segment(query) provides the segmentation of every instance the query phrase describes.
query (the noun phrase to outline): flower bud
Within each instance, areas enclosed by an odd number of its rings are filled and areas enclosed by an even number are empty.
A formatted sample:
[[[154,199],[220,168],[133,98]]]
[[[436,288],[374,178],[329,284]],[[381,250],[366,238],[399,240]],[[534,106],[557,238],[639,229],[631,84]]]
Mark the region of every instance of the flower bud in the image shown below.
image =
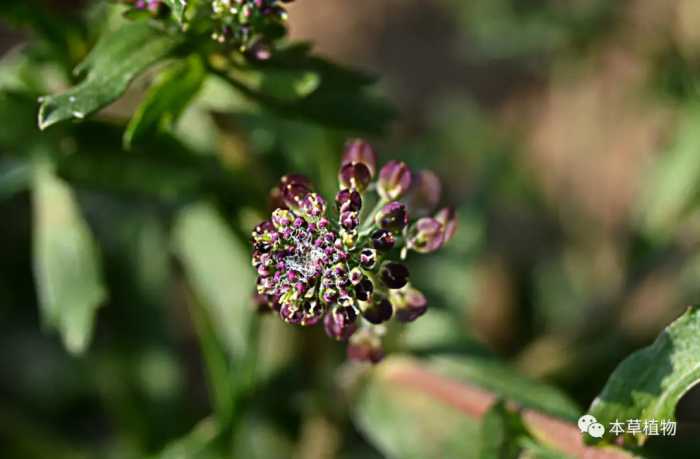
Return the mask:
[[[374,176],[376,169],[376,154],[371,145],[362,139],[355,139],[348,142],[345,147],[341,162],[342,166],[352,163],[360,163],[366,166],[370,173],[370,177]]]
[[[384,356],[384,352],[381,345],[381,341],[379,337],[371,331],[367,329],[363,329],[357,333],[351,338],[347,348],[347,357],[351,360],[365,362],[378,363]]]
[[[312,186],[310,180],[301,175],[295,174],[290,174],[282,177],[280,181],[279,188],[281,192],[281,196],[283,201],[287,207],[294,209],[298,208],[303,198],[312,191]]]
[[[337,307],[327,313],[324,319],[324,328],[327,335],[332,338],[341,341],[347,340],[357,329],[356,321],[357,315],[355,311],[352,307]]]
[[[347,189],[343,189],[337,193],[336,198],[336,205],[339,212],[345,212],[349,211],[354,212],[360,212],[362,205],[362,199],[360,193],[355,190]]]
[[[350,283],[355,286],[357,286],[364,278],[362,271],[359,267],[355,267],[350,271],[349,276]]]
[[[425,313],[427,309],[427,301],[424,295],[418,290],[408,284],[401,289],[390,291],[390,298],[395,309],[396,318],[401,322],[409,322],[413,321]]]
[[[404,264],[389,261],[384,263],[381,268],[379,274],[382,281],[389,289],[399,289],[403,287],[407,284],[409,276],[409,272],[407,268]]]
[[[435,219],[440,222],[443,226],[444,241],[442,242],[444,243],[448,242],[453,236],[456,231],[457,223],[455,210],[451,207],[441,209],[435,216]]]
[[[378,191],[381,197],[385,200],[394,200],[399,198],[407,192],[411,184],[411,172],[409,168],[405,163],[396,160],[392,160],[385,165],[380,171],[378,183]]]
[[[373,294],[369,301],[361,304],[363,317],[370,322],[374,324],[380,324],[390,319],[393,313],[393,306],[387,297],[379,294]]]
[[[309,193],[302,198],[300,206],[301,210],[306,216],[310,218],[314,221],[318,219],[325,214],[326,210],[326,204],[324,199],[319,195],[315,193]]]
[[[408,232],[407,241],[407,248],[420,253],[430,253],[439,249],[444,244],[444,226],[437,219],[425,217],[420,219],[411,226]]]
[[[366,269],[373,269],[376,263],[377,259],[377,255],[376,250],[369,248],[364,248],[360,253],[360,265]]]
[[[346,188],[355,189],[362,193],[366,189],[370,182],[372,177],[370,170],[364,163],[354,162],[342,165],[338,177],[341,188]]]
[[[414,175],[411,187],[405,199],[407,207],[413,216],[424,216],[434,211],[440,200],[442,189],[441,181],[435,173],[429,170],[423,170]]]
[[[340,214],[340,225],[347,231],[352,231],[356,229],[359,225],[359,213],[351,211],[345,211]]]
[[[375,222],[380,228],[395,232],[399,232],[408,224],[408,215],[405,206],[396,200],[385,205],[375,216]]]
[[[370,298],[373,292],[374,288],[372,281],[365,277],[354,287],[355,291],[355,295],[358,300],[363,301],[369,301]]]
[[[395,243],[395,238],[393,234],[389,231],[384,229],[380,229],[375,231],[371,236],[373,247],[377,250],[382,251],[386,251],[390,250],[394,247]]]

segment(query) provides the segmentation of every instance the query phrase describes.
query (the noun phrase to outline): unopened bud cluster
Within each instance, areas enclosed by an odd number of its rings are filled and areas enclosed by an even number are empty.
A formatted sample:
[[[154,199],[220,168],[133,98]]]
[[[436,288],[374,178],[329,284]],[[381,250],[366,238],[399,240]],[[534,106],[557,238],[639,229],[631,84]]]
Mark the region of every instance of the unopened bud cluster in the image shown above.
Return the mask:
[[[275,208],[270,219],[259,224],[252,233],[253,256],[252,263],[257,271],[257,304],[273,309],[288,323],[306,326],[322,323],[328,336],[337,340],[349,340],[348,355],[351,359],[375,362],[382,358],[381,336],[384,330],[383,324],[393,318],[401,322],[411,322],[426,312],[427,302],[423,294],[410,284],[408,268],[401,262],[409,251],[427,253],[436,251],[451,238],[455,230],[455,213],[448,207],[430,216],[440,200],[440,182],[431,171],[412,172],[404,162],[391,161],[377,172],[375,152],[369,144],[361,140],[354,140],[347,144],[339,172],[340,191],[336,194],[332,213],[323,197],[314,192],[310,180],[298,175],[285,175],[271,194]],[[412,214],[422,217],[412,221]],[[374,201],[373,208],[364,204]]]
[[[212,39],[223,45],[233,46],[253,58],[263,60],[271,57],[272,43],[286,34],[287,13],[282,4],[294,0],[207,0],[194,3],[192,7],[207,12],[202,15],[195,14],[194,17],[206,17],[210,24]],[[163,0],[122,0],[134,10],[149,12],[153,18],[165,19],[170,16],[170,9]],[[192,0],[176,0],[188,3]]]

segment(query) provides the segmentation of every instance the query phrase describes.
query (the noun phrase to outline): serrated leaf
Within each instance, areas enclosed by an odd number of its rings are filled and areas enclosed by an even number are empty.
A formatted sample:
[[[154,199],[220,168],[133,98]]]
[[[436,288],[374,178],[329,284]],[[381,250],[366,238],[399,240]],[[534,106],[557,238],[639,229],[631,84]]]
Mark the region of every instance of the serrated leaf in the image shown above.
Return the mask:
[[[665,329],[652,345],[634,353],[622,362],[612,374],[599,396],[594,401],[589,412],[605,426],[616,420],[625,422],[629,419],[639,419],[642,423],[646,420],[674,420],[677,403],[686,392],[700,381],[700,308],[691,306],[688,311]],[[634,436],[640,444],[647,440],[643,434]]]
[[[106,299],[106,290],[102,279],[99,256],[93,236],[81,215],[72,192],[66,183],[55,176],[49,163],[40,163],[36,168],[34,179],[34,267],[42,318],[45,326],[58,331],[62,336],[65,346],[70,352],[79,353],[85,350],[92,335],[96,310]]]
[[[147,22],[140,21],[127,23],[118,30],[104,34],[95,47],[81,64],[76,69],[77,73],[87,72],[87,76],[81,83],[64,93],[57,95],[47,96],[42,99],[39,112],[39,128],[44,129],[58,122],[70,119],[82,119],[109,104],[121,96],[134,78],[156,62],[166,57],[178,44],[179,39],[153,27]]]
[[[151,88],[143,101],[130,120],[124,135],[124,143],[126,148],[130,148],[133,144],[143,140],[149,135],[161,130],[171,130],[181,114],[196,95],[201,87],[206,76],[205,68],[199,57],[194,56],[186,60],[177,62],[160,74],[157,80]]]
[[[195,204],[182,211],[175,224],[174,233],[175,249],[183,265],[188,279],[197,297],[206,307],[217,331],[231,354],[238,356],[244,355],[247,351],[249,329],[252,316],[250,300],[255,284],[255,279],[249,264],[249,255],[246,249],[233,234],[223,219],[214,208],[206,204]]]

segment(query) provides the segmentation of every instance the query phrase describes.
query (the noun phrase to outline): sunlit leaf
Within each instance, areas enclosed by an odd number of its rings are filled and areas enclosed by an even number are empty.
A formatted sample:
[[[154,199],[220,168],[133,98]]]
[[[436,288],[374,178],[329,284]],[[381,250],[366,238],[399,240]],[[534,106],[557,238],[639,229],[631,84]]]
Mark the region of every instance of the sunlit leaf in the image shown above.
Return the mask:
[[[676,406],[683,395],[700,381],[700,308],[691,306],[685,314],[667,327],[652,345],[634,353],[622,362],[613,373],[599,396],[595,399],[589,412],[605,425],[616,420],[625,422],[629,419],[650,420],[674,420]],[[641,444],[646,440],[646,435],[636,435],[635,439]]]
[[[68,350],[74,353],[79,353],[85,350],[92,335],[96,310],[106,300],[106,293],[101,274],[100,262],[94,239],[80,213],[73,194],[68,185],[54,175],[50,164],[42,163],[36,167],[34,182],[34,268],[43,322],[46,326],[59,332]]]
[[[86,58],[75,71],[79,73],[87,72],[86,78],[75,87],[61,94],[43,97],[39,113],[39,128],[44,129],[58,122],[70,119],[82,119],[114,101],[124,93],[132,79],[156,62],[167,56],[178,45],[178,39],[162,31],[154,28],[142,20],[126,24],[117,30],[105,34]]]
[[[201,59],[194,56],[186,60],[177,62],[161,74],[131,119],[124,135],[124,143],[127,148],[159,130],[171,130],[181,114],[187,107],[201,87],[206,75]]]
[[[211,206],[204,204],[196,204],[182,211],[175,225],[174,232],[175,248],[197,297],[209,310],[210,317],[221,338],[233,355],[245,355],[248,344],[248,331],[252,314],[251,296],[255,283],[253,272],[248,262],[249,256],[246,249],[233,234],[221,216]]]
[[[477,417],[469,417],[456,408],[436,401],[427,395],[393,383],[389,377],[392,370],[392,361],[388,361],[376,368],[355,404],[354,417],[356,424],[370,442],[388,458],[395,459],[408,459],[477,458],[479,450],[480,423]]]
[[[458,358],[445,357],[415,361],[399,359],[395,357],[377,366],[373,371],[356,404],[355,419],[359,427],[376,447],[390,458],[410,458],[479,457],[482,427],[481,418],[498,399],[515,403],[519,407],[540,408],[549,413],[558,413],[570,418],[578,415],[578,409],[555,389],[519,376],[502,365],[484,358]]]

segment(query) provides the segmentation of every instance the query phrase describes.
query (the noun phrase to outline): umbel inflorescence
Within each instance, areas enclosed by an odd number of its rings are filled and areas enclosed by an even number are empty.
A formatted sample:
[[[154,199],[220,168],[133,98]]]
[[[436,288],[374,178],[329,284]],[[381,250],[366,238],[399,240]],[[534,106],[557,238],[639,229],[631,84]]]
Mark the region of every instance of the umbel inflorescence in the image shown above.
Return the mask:
[[[382,359],[381,337],[384,333],[384,323],[393,318],[401,322],[411,322],[426,312],[427,302],[423,294],[409,283],[409,270],[402,262],[410,251],[428,253],[436,251],[452,237],[456,227],[454,210],[445,208],[432,215],[440,199],[440,180],[429,171],[412,172],[404,162],[390,161],[376,174],[376,155],[371,146],[362,140],[348,142],[342,159],[339,174],[340,189],[331,209],[319,194],[315,193],[309,180],[299,175],[285,175],[272,193],[275,208],[270,218],[255,227],[251,239],[253,247],[252,263],[257,271],[257,299],[263,307],[277,311],[284,322],[310,327],[322,322],[328,336],[337,340],[349,340],[348,354],[351,359],[375,361]]]
[[[193,21],[203,25],[194,28],[210,28],[211,38],[223,45],[230,45],[259,59],[264,59],[269,57],[273,41],[286,35],[287,12],[281,4],[290,2],[294,0],[207,0],[196,2],[189,0],[175,0],[183,5],[185,11],[191,13],[182,19],[185,23],[185,28],[189,28]],[[165,20],[170,16],[171,11],[166,1],[162,0],[122,0],[130,5],[133,11],[141,11],[146,12],[156,19]]]

